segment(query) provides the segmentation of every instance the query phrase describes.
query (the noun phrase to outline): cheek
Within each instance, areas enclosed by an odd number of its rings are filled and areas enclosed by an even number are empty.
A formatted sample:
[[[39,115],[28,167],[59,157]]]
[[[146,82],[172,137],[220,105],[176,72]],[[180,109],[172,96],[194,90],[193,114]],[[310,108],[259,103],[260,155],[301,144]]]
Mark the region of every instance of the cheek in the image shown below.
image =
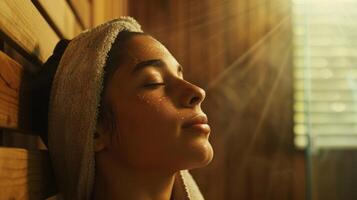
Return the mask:
[[[165,115],[170,115],[173,109],[167,101],[167,98],[163,97],[156,97],[152,95],[146,95],[138,94],[134,97],[126,100],[118,101],[115,109],[118,114],[120,119],[129,121],[133,122],[134,121],[139,121],[144,124],[147,121],[154,121],[153,117],[155,116],[156,118],[161,116],[165,118]],[[146,116],[149,118],[145,121]],[[155,121],[160,120],[159,118]]]
[[[178,125],[179,118],[179,114],[177,110],[173,105],[170,100],[166,97],[157,97],[153,95],[145,95],[139,94],[133,101],[135,107],[130,115],[131,120],[137,122],[142,130],[148,134],[145,135],[151,134],[150,137],[161,137],[156,139],[162,139],[172,135],[173,132],[174,134]]]
[[[152,95],[147,95],[140,94],[136,95],[136,99],[133,101],[137,106],[143,113],[147,113],[152,115],[161,116],[170,115],[174,108],[173,108],[171,103],[169,102],[167,97],[156,97]]]
[[[173,104],[168,97],[161,97],[157,95],[145,95],[141,94],[117,104],[116,107],[118,130],[117,144],[114,149],[114,156],[129,166],[137,168],[153,168],[157,169],[158,167],[174,169],[175,168],[185,169],[186,168],[202,166],[208,163],[212,157],[213,153],[212,148],[206,138],[190,134],[186,132],[182,132],[181,127],[183,113],[181,113]]]
[[[176,145],[175,144],[179,135],[179,113],[169,100],[168,98],[162,97],[156,97],[152,95],[138,95],[132,99],[117,105],[115,111],[117,114],[118,140],[118,148],[121,153],[125,152],[123,156],[125,156],[127,161],[132,162],[142,162],[140,166],[148,163],[158,163],[160,159],[167,157],[166,153],[173,152],[169,149]],[[134,161],[133,158],[137,158]],[[134,165],[139,165],[138,163]]]

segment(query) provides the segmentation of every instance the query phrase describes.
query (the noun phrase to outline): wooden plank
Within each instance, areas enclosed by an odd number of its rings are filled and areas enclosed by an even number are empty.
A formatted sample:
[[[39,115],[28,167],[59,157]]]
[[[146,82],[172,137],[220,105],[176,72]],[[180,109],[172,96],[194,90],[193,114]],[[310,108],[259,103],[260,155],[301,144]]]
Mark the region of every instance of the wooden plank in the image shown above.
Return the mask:
[[[59,39],[55,32],[51,28],[46,21],[40,14],[37,10],[35,6],[29,1],[17,0],[0,0],[0,35],[4,38],[18,49],[22,53],[27,57],[43,62],[51,55],[52,51],[56,44]]]
[[[10,147],[23,148],[29,150],[47,150],[47,148],[40,137],[41,136],[36,135],[24,134],[23,133],[11,130],[2,130],[2,140],[0,144],[0,146],[5,147]]]
[[[226,20],[222,23],[225,23],[225,38],[224,36],[225,44],[226,66],[229,66],[236,60],[241,56],[242,56],[247,49],[248,45],[248,36],[247,32],[248,28],[248,21],[247,17],[248,7],[248,1],[242,1],[231,1],[226,4],[225,9],[225,13],[226,17],[231,17]]]
[[[125,0],[109,0],[105,1],[99,0],[92,0],[92,26],[96,26],[110,20],[126,14],[127,12],[127,1]]]
[[[109,0],[111,1],[106,1],[106,10],[110,11],[110,18],[116,18],[120,16],[126,15],[127,13],[127,0]]]
[[[74,13],[84,28],[88,28],[92,26],[91,21],[91,5],[89,0],[67,0],[67,1],[71,7],[74,12]]]
[[[67,2],[64,0],[51,1],[45,0],[32,0],[35,5],[39,10],[45,17],[49,23],[49,24],[53,26],[54,30],[58,33],[60,37],[70,39],[72,38],[81,32],[82,28],[80,24],[77,20],[75,16]]]
[[[23,200],[32,199],[44,199],[53,195],[56,193],[54,178],[51,166],[48,152],[40,150],[34,151],[29,151],[24,149],[14,148],[8,148],[0,147],[0,199],[19,199]]]
[[[219,20],[213,24],[208,27],[208,33],[209,35],[207,40],[205,43],[210,43],[210,48],[207,49],[207,64],[208,76],[209,78],[206,84],[210,83],[219,74],[224,70],[225,60],[225,51],[224,40],[226,32],[225,20]],[[224,16],[225,8],[226,4],[219,2],[215,0],[209,0],[209,9],[213,11],[207,15],[208,20],[213,21],[220,18],[220,17]]]
[[[92,3],[93,8],[92,11],[92,25],[94,26],[98,25],[104,21],[107,17],[108,14],[105,11],[104,13],[105,7],[105,1],[97,0],[93,0]]]
[[[31,91],[30,84],[33,79],[31,74],[26,73],[22,66],[1,51],[0,52],[0,128],[4,129],[13,130],[28,134],[32,134],[39,135],[38,130],[34,130],[35,128],[33,124],[33,113],[37,112],[30,106],[33,105],[33,100],[30,99]]]
[[[0,110],[0,127],[14,129],[18,127],[18,118],[19,96],[22,70],[22,66],[7,56],[7,55],[0,51]]]

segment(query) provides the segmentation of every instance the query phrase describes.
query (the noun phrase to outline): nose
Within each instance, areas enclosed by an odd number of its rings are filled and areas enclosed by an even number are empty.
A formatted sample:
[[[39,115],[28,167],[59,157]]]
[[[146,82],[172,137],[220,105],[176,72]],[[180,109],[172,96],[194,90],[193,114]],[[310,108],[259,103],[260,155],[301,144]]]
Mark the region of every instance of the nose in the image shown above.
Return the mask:
[[[201,88],[187,81],[183,80],[184,84],[182,95],[181,97],[182,101],[181,101],[184,107],[194,107],[201,104],[203,100],[204,100],[206,96],[206,92]]]

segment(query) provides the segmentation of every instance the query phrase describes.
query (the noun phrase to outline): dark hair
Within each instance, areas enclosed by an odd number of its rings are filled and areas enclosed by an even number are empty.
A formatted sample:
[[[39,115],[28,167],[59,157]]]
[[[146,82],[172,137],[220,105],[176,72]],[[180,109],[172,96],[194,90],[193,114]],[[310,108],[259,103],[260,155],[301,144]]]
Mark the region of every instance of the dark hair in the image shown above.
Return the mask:
[[[53,53],[47,60],[43,65],[41,69],[38,74],[34,77],[31,83],[30,90],[31,102],[30,113],[32,114],[31,119],[31,125],[35,132],[39,132],[41,137],[43,141],[47,147],[48,137],[48,110],[50,94],[52,83],[56,70],[64,52],[70,41],[70,40],[63,39],[59,41],[54,49]]]
[[[40,135],[44,143],[48,146],[48,111],[50,94],[53,80],[58,66],[64,52],[71,40],[63,39],[59,41],[54,49],[53,53],[43,65],[41,70],[34,78],[31,88],[31,104],[32,122],[33,130],[40,133]],[[126,54],[123,50],[126,41],[133,36],[138,35],[144,35],[144,33],[124,31],[121,31],[116,38],[108,54],[108,57],[104,69],[103,90],[101,94],[101,99],[98,117],[98,123],[103,124],[104,128],[109,129],[111,132],[115,127],[114,115],[112,111],[111,107],[105,98],[105,90],[108,83],[117,68],[120,64]]]

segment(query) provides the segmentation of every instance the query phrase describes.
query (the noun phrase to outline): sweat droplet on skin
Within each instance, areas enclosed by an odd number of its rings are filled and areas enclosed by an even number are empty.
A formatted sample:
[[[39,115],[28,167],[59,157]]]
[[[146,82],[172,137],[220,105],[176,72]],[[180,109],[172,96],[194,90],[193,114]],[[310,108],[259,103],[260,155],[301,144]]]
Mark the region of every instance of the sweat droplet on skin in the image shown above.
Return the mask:
[[[182,113],[179,111],[177,111],[177,115],[180,116],[180,119],[183,120],[186,118],[180,114]]]
[[[150,100],[144,95],[137,94],[139,95],[137,95],[138,99],[141,99],[139,100],[143,101],[149,104],[150,102]]]
[[[142,95],[138,94],[137,96],[139,100],[146,103],[147,104],[152,105],[150,106],[155,105],[156,100],[151,99],[144,95]]]
[[[142,100],[144,100],[145,99],[143,95],[137,94],[137,97]]]

